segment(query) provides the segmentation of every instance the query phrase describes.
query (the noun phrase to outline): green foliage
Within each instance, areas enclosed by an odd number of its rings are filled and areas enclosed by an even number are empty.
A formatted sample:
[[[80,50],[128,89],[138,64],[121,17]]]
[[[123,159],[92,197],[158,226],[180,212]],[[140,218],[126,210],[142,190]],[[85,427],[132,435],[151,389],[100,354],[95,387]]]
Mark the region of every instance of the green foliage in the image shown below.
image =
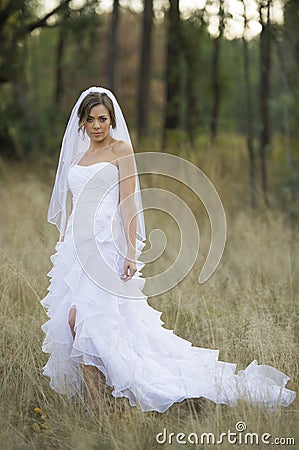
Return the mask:
[[[7,2],[0,11],[0,41],[2,45],[0,53],[0,84],[0,88],[3,100],[0,113],[3,120],[0,125],[0,140],[5,150],[2,154],[7,154],[13,157],[22,156],[29,152],[50,152],[58,148],[65,121],[67,117],[67,112],[61,110],[61,105],[55,104],[57,48],[61,32],[66,43],[62,57],[62,66],[63,80],[69,86],[74,81],[74,72],[78,74],[84,65],[88,76],[95,59],[90,57],[95,53],[95,49],[100,21],[96,9],[99,2],[95,0],[86,0],[83,8],[75,9],[67,6],[59,10],[51,27],[45,22],[35,30],[34,25],[37,21],[37,2],[29,0],[25,2]],[[4,20],[6,8],[8,17]],[[35,32],[28,33],[33,28]]]
[[[72,6],[59,10],[52,25],[39,28],[28,34],[28,27],[37,21],[37,0],[21,2],[8,0],[0,6],[0,79],[1,107],[0,137],[2,154],[22,155],[34,150],[51,154],[58,152],[60,141],[70,109],[80,91],[93,84],[105,85],[107,42],[110,16],[98,12],[99,0],[86,0],[83,7],[76,9]],[[213,40],[207,30],[206,15],[199,9],[187,19],[181,19],[182,37],[182,52],[176,62],[180,80],[180,91],[179,132],[174,132],[178,147],[189,140],[190,134],[194,142],[207,133],[211,120],[213,95],[211,81],[212,71]],[[298,134],[298,34],[294,19],[295,1],[289,1],[286,8],[286,24],[273,28],[273,38],[270,109],[271,115],[271,128],[293,138]],[[218,128],[219,132],[245,133],[245,99],[242,40],[229,41],[221,37],[220,76],[221,101]],[[140,16],[122,8],[117,81],[118,89],[116,93],[120,100],[133,136],[136,119],[137,78],[139,59]],[[150,135],[158,137],[164,124],[165,80],[165,21],[156,21],[154,29],[154,43],[151,88]],[[253,104],[253,135],[258,136],[260,130],[259,105],[259,37],[249,42],[251,93]],[[62,94],[58,104],[56,100],[58,44],[62,36],[64,41],[63,53],[60,63],[62,78]],[[7,5],[12,7],[8,19],[2,23],[1,16]]]

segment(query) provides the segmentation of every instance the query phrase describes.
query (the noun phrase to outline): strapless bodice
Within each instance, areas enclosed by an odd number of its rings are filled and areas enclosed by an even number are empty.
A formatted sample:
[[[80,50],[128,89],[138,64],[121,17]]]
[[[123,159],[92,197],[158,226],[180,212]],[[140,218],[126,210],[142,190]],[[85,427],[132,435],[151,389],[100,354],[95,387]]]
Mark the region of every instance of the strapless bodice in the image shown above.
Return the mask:
[[[99,162],[88,166],[83,166],[76,164],[70,168],[68,176],[68,185],[72,193],[74,202],[76,202],[82,188],[86,185],[87,189],[89,189],[91,194],[98,191],[99,187],[106,191],[112,201],[112,198],[118,202],[119,191],[118,180],[118,168],[114,164],[107,162]],[[98,176],[94,177],[95,173],[100,173],[100,177]]]
[[[114,223],[120,222],[118,207],[119,203],[119,181],[118,168],[114,164],[107,162],[99,162],[88,166],[74,165],[70,168],[68,176],[68,185],[72,194],[73,202],[73,210],[70,219],[72,219],[73,212],[80,198],[84,203],[83,207],[84,215],[84,220],[97,209],[95,216],[94,229],[100,241],[112,240],[111,231],[111,226],[112,218],[117,221]]]

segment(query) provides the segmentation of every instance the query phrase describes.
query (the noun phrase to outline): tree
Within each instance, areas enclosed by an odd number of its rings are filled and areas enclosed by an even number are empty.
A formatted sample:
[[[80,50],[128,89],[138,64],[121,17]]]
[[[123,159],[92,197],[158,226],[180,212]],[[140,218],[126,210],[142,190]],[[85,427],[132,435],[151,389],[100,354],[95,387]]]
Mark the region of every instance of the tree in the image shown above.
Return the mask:
[[[116,68],[118,53],[118,41],[119,19],[119,0],[113,0],[113,9],[110,28],[110,32],[108,35],[108,46],[109,52],[108,50],[107,67],[107,80],[108,88],[112,91],[116,90],[115,89]]]
[[[283,101],[281,102],[283,107],[283,121],[284,143],[286,159],[289,168],[290,178],[288,184],[291,188],[293,204],[296,204],[298,188],[298,169],[294,152],[291,142],[291,137],[298,135],[298,126],[299,114],[298,110],[299,96],[299,43],[298,20],[298,4],[297,0],[285,0],[284,5],[284,21],[283,25],[275,27],[275,33],[273,33],[273,41],[278,56],[279,66],[283,82]]]
[[[250,65],[248,43],[246,39],[245,35],[248,25],[248,20],[246,6],[246,1],[242,0],[244,9],[244,31],[242,39],[243,45],[244,76],[245,88],[246,125],[247,147],[248,154],[249,160],[249,180],[250,202],[252,207],[256,207],[256,185],[255,162],[255,155],[253,142],[254,140],[253,132],[252,109],[251,89],[250,74]]]
[[[267,192],[268,188],[266,154],[270,146],[270,123],[269,110],[270,88],[271,55],[271,29],[270,16],[271,0],[260,0],[259,5],[259,16],[262,29],[260,36],[260,84],[259,89],[260,111],[260,121],[261,125],[260,132],[260,149],[261,181],[263,194],[265,203],[268,204]]]
[[[298,19],[298,0],[286,0],[284,15],[285,19],[283,29],[284,36],[283,43],[283,56],[285,56],[284,63],[285,61],[284,71],[287,77],[289,85],[292,90],[294,101],[294,105],[296,105],[295,112],[297,117],[299,118],[298,110],[299,92],[299,42]],[[296,132],[298,129],[296,120]]]
[[[138,140],[140,140],[142,136],[148,135],[148,115],[149,105],[150,87],[151,65],[151,48],[152,38],[153,12],[153,0],[144,0],[143,25],[142,37],[141,54],[139,69],[139,75],[137,109],[137,128]]]
[[[33,1],[9,0],[0,5],[0,84],[9,83],[11,87],[11,94],[10,103],[5,106],[10,111],[10,117],[14,120],[15,134],[17,130],[22,138],[22,145],[12,151],[12,140],[6,126],[0,129],[0,139],[6,147],[6,142],[11,150],[8,156],[13,157],[22,157],[22,149],[30,150],[34,144],[39,146],[39,133],[35,111],[28,95],[28,88],[25,70],[27,53],[27,38],[31,32],[38,28],[50,26],[48,21],[50,17],[63,11],[68,5],[71,0],[64,0],[55,8],[41,18],[36,18],[35,8],[37,4]],[[8,131],[8,137],[5,140],[2,135]]]
[[[66,30],[65,27],[61,27],[59,31],[58,44],[57,43],[56,54],[56,79],[55,98],[55,102],[56,104],[60,104],[63,91],[63,59],[65,47],[66,34]],[[67,14],[65,17],[65,21],[67,21]]]
[[[25,40],[30,33],[38,28],[50,26],[48,21],[52,16],[61,12],[68,6],[71,0],[64,0],[55,8],[41,18],[36,19],[35,11],[36,5],[34,1],[10,0],[1,3],[0,10],[0,46],[1,50],[0,59],[0,83],[5,83],[13,80],[17,75],[23,62],[21,55],[23,52],[22,48],[25,44]],[[10,64],[6,64],[9,59]]]
[[[77,43],[75,49],[77,56],[75,59],[75,67],[78,63],[82,68],[82,62],[79,55],[84,55],[86,63],[83,71],[87,72],[88,63],[92,58],[92,54],[95,53],[94,48],[97,38],[97,32],[98,28],[101,23],[100,18],[96,11],[99,3],[99,0],[85,0],[84,4],[77,8],[72,7],[66,8],[62,15],[62,19],[59,25],[59,33],[56,50],[56,77],[55,100],[56,105],[60,104],[62,99],[62,95],[65,90],[67,76],[64,72],[64,65],[65,54],[70,49],[72,41]]]
[[[276,26],[273,35],[274,44],[275,44],[280,64],[280,69],[283,75],[285,91],[286,91],[288,101],[287,106],[290,110],[289,115],[293,118],[287,126],[289,129],[289,133],[297,134],[298,130],[299,111],[298,107],[299,99],[299,43],[298,20],[298,4],[297,0],[285,0],[284,9],[284,24],[281,26]],[[291,164],[293,164],[292,156],[291,153],[288,157]]]
[[[201,44],[203,29],[203,10],[198,10],[188,19],[182,22],[183,39],[184,55],[186,67],[185,99],[186,103],[186,111],[185,128],[191,147],[193,147],[195,142],[195,138],[201,123],[201,115],[200,100],[199,87],[201,80],[200,74],[201,62]]]
[[[218,14],[219,20],[218,35],[213,41],[214,45],[214,49],[212,61],[212,71],[211,75],[213,95],[212,113],[210,129],[211,142],[213,143],[216,137],[218,129],[218,125],[220,105],[221,94],[220,77],[220,50],[221,42],[223,35],[225,27],[225,18],[226,16],[224,8],[224,0],[219,0],[219,10]]]
[[[184,104],[182,94],[184,88],[183,65],[184,65],[183,56],[181,30],[181,23],[179,7],[179,0],[169,0],[168,20],[167,31],[167,46],[166,69],[166,95],[165,118],[164,131],[162,144],[163,148],[166,144],[168,130],[177,130],[182,128],[184,113]]]

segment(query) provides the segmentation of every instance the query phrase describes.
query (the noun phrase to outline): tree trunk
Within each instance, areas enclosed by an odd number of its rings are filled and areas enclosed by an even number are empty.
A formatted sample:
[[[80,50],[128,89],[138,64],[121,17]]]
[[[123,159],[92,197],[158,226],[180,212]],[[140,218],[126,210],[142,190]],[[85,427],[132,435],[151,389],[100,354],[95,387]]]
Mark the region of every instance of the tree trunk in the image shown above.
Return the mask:
[[[139,88],[137,104],[137,127],[138,139],[140,142],[141,136],[148,136],[148,114],[149,108],[150,86],[151,60],[151,42],[153,18],[153,0],[144,0],[143,24],[142,41],[141,56],[139,70]]]
[[[110,30],[109,34],[108,45],[109,53],[108,51],[107,70],[107,84],[109,89],[113,92],[115,89],[116,67],[118,52],[118,39],[119,17],[119,0],[114,0],[113,5],[113,9]]]
[[[184,41],[183,42],[184,54],[186,66],[186,84],[185,88],[186,108],[186,116],[185,127],[191,148],[194,147],[196,135],[199,129],[201,122],[201,110],[200,108],[201,100],[199,96],[199,82],[201,66],[200,54],[201,52],[200,46],[202,22],[200,23],[193,23],[193,21],[185,21],[182,28]]]
[[[243,36],[243,45],[244,67],[245,94],[246,121],[247,148],[249,159],[249,180],[250,202],[253,209],[256,205],[256,185],[255,162],[255,157],[253,141],[252,113],[251,88],[250,78],[249,61],[248,43]]]
[[[245,108],[246,126],[247,148],[249,163],[249,186],[250,204],[254,209],[256,205],[256,176],[255,163],[254,140],[252,120],[252,105],[251,92],[250,69],[249,53],[248,46],[248,42],[243,34],[243,50],[244,72],[245,96]],[[246,4],[245,0],[243,0],[244,14],[244,33],[247,29],[248,21],[247,15]]]
[[[22,58],[22,62],[20,63],[19,70],[13,80],[11,80],[14,105],[19,111],[19,117],[23,117],[21,121],[16,120],[16,126],[21,136],[21,145],[16,150],[16,158],[25,158],[27,154],[40,147],[40,131],[35,109],[32,104],[28,92],[28,85],[25,73],[25,61],[28,56],[27,53],[27,46],[25,42],[21,58]]]
[[[263,194],[265,203],[268,204],[267,192],[268,188],[266,154],[267,150],[270,145],[270,131],[269,108],[270,86],[271,53],[270,6],[270,0],[267,0],[265,6],[267,13],[267,22],[264,21],[262,17],[262,12],[263,6],[260,7],[260,18],[262,26],[262,30],[260,36],[260,115],[261,126],[260,137],[260,153],[261,175],[261,181]]]
[[[211,122],[210,127],[210,131],[211,143],[213,143],[217,135],[218,130],[219,114],[221,98],[220,73],[220,52],[221,40],[224,32],[225,26],[225,19],[224,0],[219,0],[219,35],[214,40],[214,50],[212,64],[212,72],[211,76],[212,82],[213,100]]]
[[[64,51],[65,43],[65,31],[62,26],[59,31],[59,38],[57,47],[56,52],[56,80],[55,99],[55,103],[59,105],[61,103],[61,99],[63,91],[63,74],[62,67]]]
[[[218,129],[218,122],[220,102],[220,93],[219,72],[219,68],[220,46],[220,36],[214,39],[214,50],[212,64],[212,82],[213,100],[212,113],[210,130],[211,138],[211,142],[213,143],[216,137]]]
[[[285,2],[284,19],[284,24],[279,33],[273,34],[273,40],[276,50],[278,59],[280,63],[280,68],[282,75],[285,99],[283,103],[283,118],[284,140],[286,161],[289,167],[292,201],[295,205],[297,201],[298,191],[298,165],[296,162],[295,153],[296,149],[292,145],[291,141],[292,137],[298,134],[298,129],[295,124],[299,122],[299,112],[298,108],[299,98],[299,43],[298,22],[298,4],[297,0],[289,0]],[[292,106],[289,99],[292,98]]]
[[[181,29],[179,5],[179,0],[169,0],[170,6],[168,14],[168,35],[167,50],[166,73],[166,95],[165,122],[162,146],[165,147],[167,138],[167,131],[179,129],[181,121],[182,104],[181,91],[182,82],[181,71],[181,61],[182,57],[181,44]]]

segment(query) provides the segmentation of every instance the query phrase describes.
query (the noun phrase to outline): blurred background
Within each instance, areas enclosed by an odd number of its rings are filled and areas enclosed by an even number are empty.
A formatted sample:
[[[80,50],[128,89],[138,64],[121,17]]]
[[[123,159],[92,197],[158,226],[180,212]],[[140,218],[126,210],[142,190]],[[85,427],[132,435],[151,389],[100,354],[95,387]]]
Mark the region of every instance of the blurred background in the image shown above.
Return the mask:
[[[102,86],[112,90],[120,102],[133,137],[135,152],[153,150],[179,154],[200,163],[207,152],[218,147],[214,160],[220,158],[224,165],[233,150],[235,163],[240,162],[247,202],[255,207],[257,195],[262,195],[263,201],[268,203],[272,193],[283,202],[295,199],[298,187],[299,55],[298,0],[122,0],[43,0],[2,0],[0,10],[0,144],[2,160],[22,161],[31,157],[56,168],[64,128],[71,109],[81,91],[92,85]]]

